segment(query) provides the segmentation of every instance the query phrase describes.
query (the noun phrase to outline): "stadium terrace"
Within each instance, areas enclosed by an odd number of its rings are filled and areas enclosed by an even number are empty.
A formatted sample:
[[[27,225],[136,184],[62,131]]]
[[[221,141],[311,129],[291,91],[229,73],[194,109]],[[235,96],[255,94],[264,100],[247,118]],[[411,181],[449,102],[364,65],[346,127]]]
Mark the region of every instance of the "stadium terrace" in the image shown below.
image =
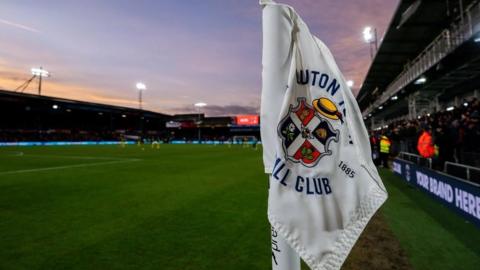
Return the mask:
[[[480,1],[466,0],[451,6],[444,1],[401,1],[379,46],[372,56],[372,62],[357,98],[366,125],[369,129],[372,157],[377,165],[386,168],[394,167],[394,172],[409,184],[417,187],[438,203],[443,205],[466,220],[480,227],[478,206],[480,191],[480,110],[480,76],[478,72],[480,65],[480,39],[476,30],[471,31],[466,29],[476,29],[480,22]]]

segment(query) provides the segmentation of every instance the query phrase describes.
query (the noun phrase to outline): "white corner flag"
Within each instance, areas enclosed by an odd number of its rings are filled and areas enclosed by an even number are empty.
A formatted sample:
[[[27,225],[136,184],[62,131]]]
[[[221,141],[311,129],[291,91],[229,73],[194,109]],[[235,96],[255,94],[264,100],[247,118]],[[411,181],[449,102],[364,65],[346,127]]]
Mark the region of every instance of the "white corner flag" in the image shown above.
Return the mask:
[[[268,217],[274,231],[313,269],[324,270],[339,269],[370,219],[387,198],[387,192],[372,161],[368,135],[357,103],[328,48],[317,38],[311,34],[307,26],[290,6],[275,3],[270,0],[260,0],[263,10],[263,57],[261,119],[261,131],[264,154],[265,173],[270,174]]]

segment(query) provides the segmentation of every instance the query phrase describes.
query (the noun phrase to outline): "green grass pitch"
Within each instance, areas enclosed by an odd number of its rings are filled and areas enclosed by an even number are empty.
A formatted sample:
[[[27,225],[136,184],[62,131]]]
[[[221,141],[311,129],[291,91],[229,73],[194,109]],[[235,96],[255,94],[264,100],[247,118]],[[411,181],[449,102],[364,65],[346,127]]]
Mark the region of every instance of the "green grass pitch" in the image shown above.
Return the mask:
[[[0,269],[216,269],[271,269],[269,224],[266,217],[267,181],[262,169],[261,150],[256,151],[250,148],[203,145],[163,145],[158,149],[130,145],[124,148],[111,146],[0,147]],[[406,185],[390,173],[381,171],[391,197],[380,213],[401,245],[415,269],[472,269],[480,263],[479,230],[435,203],[424,195]]]

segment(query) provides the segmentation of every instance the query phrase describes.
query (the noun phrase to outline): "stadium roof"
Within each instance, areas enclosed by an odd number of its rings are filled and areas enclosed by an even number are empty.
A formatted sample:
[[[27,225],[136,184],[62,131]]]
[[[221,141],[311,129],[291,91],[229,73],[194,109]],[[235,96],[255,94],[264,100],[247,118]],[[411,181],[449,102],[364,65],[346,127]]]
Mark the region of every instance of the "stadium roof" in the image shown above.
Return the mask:
[[[65,109],[76,110],[74,109],[92,111],[116,113],[126,113],[137,114],[141,113],[145,116],[149,117],[168,118],[170,117],[170,115],[149,111],[126,107],[96,103],[74,100],[62,98],[47,96],[41,96],[33,94],[22,93],[4,90],[0,90],[0,100],[3,101],[22,103],[30,102],[37,103],[46,103],[50,104],[55,103]]]
[[[388,28],[370,67],[357,97],[360,106],[363,111],[376,97],[378,97],[387,87],[404,69],[407,64],[421,53],[451,22],[454,18],[458,16],[458,1],[412,0],[401,0],[395,12]],[[471,4],[475,0],[463,0],[463,6],[465,7]]]
[[[147,119],[155,119],[161,121],[191,121],[193,124],[200,120],[206,126],[228,126],[233,123],[234,116],[207,117],[202,113],[180,114],[170,115],[133,108],[110,105],[53,97],[47,96],[41,96],[34,94],[21,93],[12,91],[0,90],[0,109],[4,111],[11,111],[19,108],[23,111],[33,111],[40,114],[49,111],[55,111],[59,113],[68,112],[77,112],[82,113],[80,117],[86,118],[88,113],[127,116],[132,119],[136,119],[140,117]],[[17,118],[21,116],[16,115]]]

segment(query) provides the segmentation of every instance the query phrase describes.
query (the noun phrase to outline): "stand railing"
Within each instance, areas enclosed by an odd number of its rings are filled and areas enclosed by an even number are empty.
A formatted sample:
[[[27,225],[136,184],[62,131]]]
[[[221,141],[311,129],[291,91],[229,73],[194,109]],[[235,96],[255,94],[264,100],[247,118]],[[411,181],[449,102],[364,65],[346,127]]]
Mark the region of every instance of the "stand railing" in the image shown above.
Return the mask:
[[[412,162],[420,166],[422,166],[427,167],[431,169],[432,167],[432,159],[430,158],[425,158],[415,154],[404,152],[400,152],[398,157],[404,160]]]
[[[444,168],[444,172],[447,174],[458,177],[477,184],[480,184],[480,168],[475,167],[467,165],[451,162],[445,162]]]

